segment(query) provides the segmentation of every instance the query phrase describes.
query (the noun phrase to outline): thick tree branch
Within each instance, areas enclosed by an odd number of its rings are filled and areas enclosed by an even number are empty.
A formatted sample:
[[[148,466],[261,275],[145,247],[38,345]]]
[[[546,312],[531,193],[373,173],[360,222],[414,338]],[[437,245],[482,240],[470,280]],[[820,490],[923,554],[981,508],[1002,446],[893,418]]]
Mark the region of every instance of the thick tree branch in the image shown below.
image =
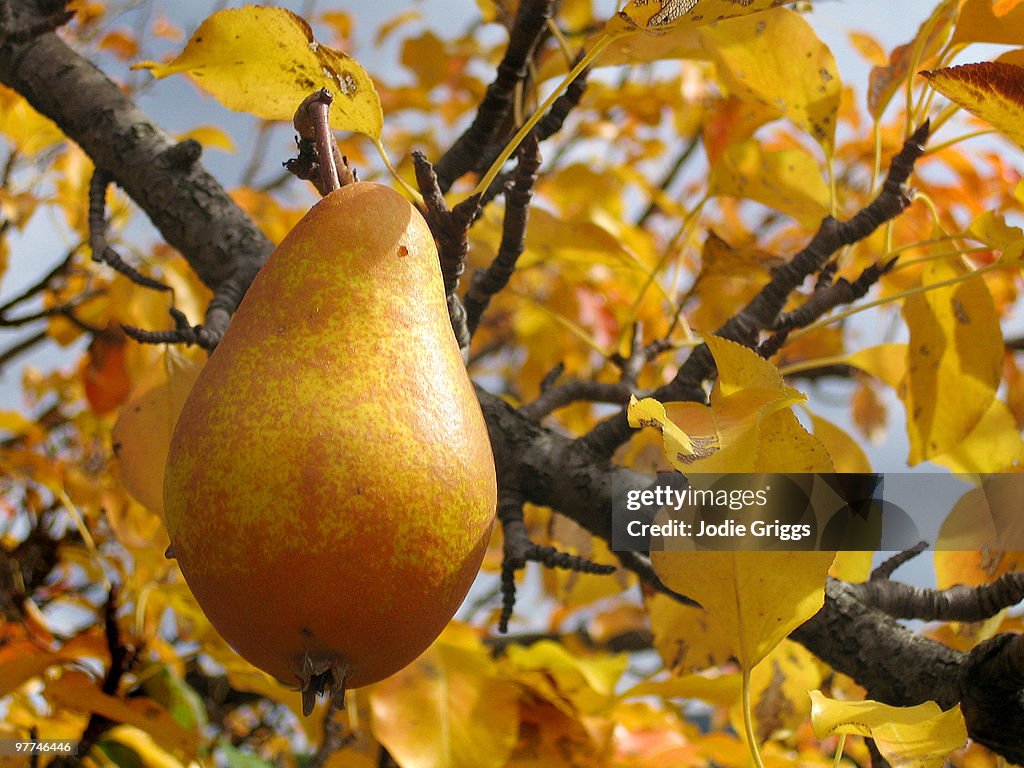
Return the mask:
[[[272,244],[189,152],[182,152],[124,93],[97,68],[65,44],[56,33],[48,32],[21,43],[8,42],[0,48],[0,81],[22,94],[36,110],[55,121],[147,214],[167,242],[186,255],[198,276],[216,292],[197,340],[206,347],[213,347],[226,328],[230,317],[255,274],[272,249]],[[27,2],[15,6],[15,28],[30,28],[46,19],[33,16]]]

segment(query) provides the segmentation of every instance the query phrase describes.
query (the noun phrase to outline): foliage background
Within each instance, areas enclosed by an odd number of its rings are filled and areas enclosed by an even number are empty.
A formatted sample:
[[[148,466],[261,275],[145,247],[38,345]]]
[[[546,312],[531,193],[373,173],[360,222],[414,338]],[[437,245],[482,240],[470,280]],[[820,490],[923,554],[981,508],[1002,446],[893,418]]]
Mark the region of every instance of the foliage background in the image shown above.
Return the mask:
[[[560,642],[506,643],[455,624],[426,659],[450,675],[448,693],[419,729],[408,727],[424,701],[439,698],[422,666],[355,697],[348,716],[335,720],[321,710],[311,722],[292,717],[298,697],[241,662],[215,637],[163,561],[159,522],[124,495],[115,477],[102,471],[111,424],[130,387],[137,387],[155,359],[115,336],[117,321],[159,327],[167,308],[116,279],[107,287],[113,297],[87,315],[102,331],[84,334],[54,316],[46,329],[69,346],[32,359],[37,368],[15,378],[5,365],[6,398],[27,393],[29,403],[10,403],[35,417],[49,399],[88,405],[51,433],[5,414],[5,429],[32,447],[7,460],[23,474],[5,488],[6,513],[47,508],[79,510],[99,545],[73,539],[61,549],[61,581],[42,585],[39,616],[25,605],[6,607],[32,637],[6,636],[5,656],[12,726],[48,735],[74,734],[90,727],[102,734],[103,763],[176,765],[194,758],[244,765],[256,759],[284,763],[440,765],[705,764],[746,764],[736,670],[727,665],[710,675],[658,679],[620,699],[616,694],[670,657],[664,650],[657,659],[629,576],[606,579],[532,569],[534,598],[520,603],[515,631],[540,630]],[[153,84],[127,64],[177,52],[191,27],[212,9],[204,4],[126,6],[76,3],[86,18],[79,42],[113,75],[138,90],[140,103],[172,132],[207,124],[205,161],[229,187],[244,176],[235,197],[277,241],[314,198],[294,181],[273,198],[250,188],[276,176],[279,161],[294,154],[289,127],[277,127],[257,153],[260,163],[248,177],[244,168],[261,132],[258,122],[227,113],[179,77]],[[378,22],[358,10],[317,27],[325,40],[346,37],[346,47],[378,77],[388,116],[385,139],[395,159],[405,159],[410,146],[425,145],[435,157],[464,122],[491,73],[485,63],[452,73],[444,68],[454,57],[423,32],[437,18],[475,18],[475,4],[423,4],[375,45]],[[809,726],[807,688],[826,687],[836,697],[865,695],[848,677],[830,672],[801,647],[786,641],[753,679],[768,762],[826,764],[837,740],[818,741]],[[71,152],[46,158],[56,172],[40,186],[56,203],[7,239],[14,267],[4,278],[3,296],[12,296],[85,233],[81,202],[89,171],[84,158]],[[1009,196],[1019,175],[1019,157],[1004,142],[966,145],[935,185],[962,226],[983,212],[978,206],[1003,192],[1002,210],[1018,216],[1020,205]],[[482,379],[528,401],[553,363],[567,361],[571,375],[597,373],[591,354],[569,335],[547,349],[554,323],[535,311],[518,328],[531,355],[522,365],[477,368]],[[194,321],[200,320],[207,294],[117,193],[110,207],[114,243],[128,255],[165,271]],[[930,4],[825,3],[810,18],[840,39],[850,14],[879,38],[884,51],[911,38]],[[619,284],[604,274],[589,295],[569,295],[564,286],[537,283],[574,311],[591,334],[606,333],[602,346],[610,347],[617,331],[593,296]],[[531,509],[532,534],[608,561],[603,545],[543,509]],[[606,139],[622,127],[614,74],[596,79],[593,138]],[[1018,625],[1013,615],[998,615],[983,626],[946,625],[932,633],[960,651]],[[644,101],[634,92],[636,113],[624,121],[634,151],[653,176],[667,146],[644,130]],[[465,614],[492,626],[498,610],[492,588],[501,548],[497,540],[482,584]],[[863,160],[869,129],[851,108],[840,136],[853,165]],[[863,434],[881,417],[898,430],[903,418],[892,393],[876,391],[888,406],[843,422]],[[579,169],[547,192],[567,209],[593,178]],[[456,50],[495,62],[504,39],[496,28]],[[458,722],[462,742],[437,745],[436,733],[467,702],[480,702],[474,717]],[[581,406],[556,416],[559,428],[580,433],[604,410]],[[347,138],[343,145],[365,176],[383,175],[367,144]],[[789,251],[813,230],[784,226],[768,230],[773,248]],[[141,654],[108,691],[98,685],[118,652]],[[864,76],[848,54],[838,66],[862,106]],[[81,281],[39,296],[43,307],[68,300],[90,283]],[[997,277],[989,288],[1005,310],[1015,297],[1015,281]],[[905,447],[874,455],[879,470],[901,465]],[[895,151],[904,124],[891,114],[886,149]],[[700,718],[685,719],[685,704],[661,704],[693,699],[705,701]],[[679,185],[699,189],[705,172],[698,161]],[[963,764],[991,764],[991,755],[979,750],[958,757]],[[198,648],[212,663],[198,671],[183,660]],[[30,535],[23,521],[5,531],[11,545]],[[660,444],[649,435],[636,443],[661,462]],[[662,628],[673,623],[654,598],[648,606]],[[725,205],[715,215],[742,228],[743,217]],[[1003,392],[1012,406],[1020,388],[1008,373]],[[615,653],[640,638],[634,660]],[[108,566],[117,573],[121,596],[109,589]],[[373,6],[383,21],[404,9]],[[66,534],[75,522],[62,516],[53,531]],[[863,763],[868,748],[857,741],[850,753]],[[236,155],[219,155],[217,145],[237,144]],[[675,84],[657,96],[676,104]],[[495,232],[480,228],[484,253]],[[818,407],[837,396],[822,386]],[[830,348],[827,343],[803,351],[809,358]],[[564,273],[578,278],[579,265],[569,262]],[[879,321],[865,320],[861,340]],[[914,209],[922,232],[929,220]],[[425,100],[426,81],[439,89]],[[629,584],[631,600],[616,597]],[[793,140],[782,127],[779,143]],[[315,14],[308,2],[295,10]],[[445,91],[449,74],[458,86]],[[847,566],[863,574],[864,563]]]

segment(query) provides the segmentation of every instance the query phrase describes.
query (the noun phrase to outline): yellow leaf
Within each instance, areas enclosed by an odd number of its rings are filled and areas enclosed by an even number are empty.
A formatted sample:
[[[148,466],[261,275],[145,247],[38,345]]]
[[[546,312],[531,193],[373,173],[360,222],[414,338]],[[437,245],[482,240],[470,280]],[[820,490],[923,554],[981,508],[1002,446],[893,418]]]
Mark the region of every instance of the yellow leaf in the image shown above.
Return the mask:
[[[10,436],[20,436],[24,435],[33,440],[41,438],[44,434],[42,429],[35,423],[16,411],[0,411],[0,433],[5,433]]]
[[[990,210],[986,210],[973,221],[968,230],[970,234],[985,244],[1001,252],[999,261],[1018,266],[1024,266],[1024,230],[1018,227],[1008,225],[1002,215]]]
[[[648,397],[638,401],[632,394],[627,409],[628,420],[631,427],[636,428],[647,426],[655,428],[663,434],[665,455],[673,465],[681,469],[692,463],[694,458],[699,458],[697,451],[689,436],[671,421],[666,415],[664,406],[656,400]]]
[[[715,359],[719,373],[711,397],[711,407],[690,403],[674,407],[694,447],[693,456],[678,455],[683,470],[702,473],[767,471],[780,472],[829,471],[831,466],[824,447],[801,427],[789,407],[806,399],[802,393],[785,385],[777,367],[742,345],[710,335],[705,340]]]
[[[807,432],[791,409],[787,408],[765,414],[761,421],[756,456],[755,471],[777,473],[825,473],[834,471],[832,463],[827,450],[820,440]]]
[[[895,768],[942,768],[951,752],[964,746],[967,740],[966,727],[958,704],[945,712],[933,701],[910,707],[895,707],[872,701],[842,701],[826,698],[819,690],[809,691],[812,703],[811,717],[815,735],[819,738],[841,733],[873,738],[882,756]]]
[[[150,734],[140,728],[126,725],[120,725],[111,729],[104,734],[104,739],[112,739],[127,746],[137,754],[142,760],[142,764],[148,768],[183,768],[183,763],[176,759],[159,745]]]
[[[547,263],[578,266],[589,271],[597,264],[605,265],[621,272],[634,272],[646,277],[650,273],[647,268],[628,252],[621,239],[592,219],[588,220],[568,220],[563,216],[557,216],[541,208],[531,209],[525,252],[517,264],[520,269]]]
[[[876,66],[885,66],[888,61],[887,57],[881,45],[875,37],[867,33],[860,31],[850,31],[847,35],[850,43],[865,60],[869,63]]]
[[[650,33],[661,33],[678,26],[698,27],[734,17],[748,15],[772,8],[780,4],[777,0],[695,0],[630,0],[623,10],[610,20],[605,28],[609,34],[619,34],[640,29]]]
[[[563,569],[545,569],[543,575],[545,586],[565,608],[571,609],[591,604],[601,599],[619,595],[629,587],[631,579],[627,571],[621,569],[613,575],[581,573]],[[552,539],[564,546],[564,550],[584,557],[591,562],[616,566],[620,563],[603,540],[595,537],[577,524],[562,516],[555,516],[552,522]],[[565,536],[567,530],[572,532]]]
[[[720,628],[702,608],[682,604],[667,595],[653,594],[645,600],[654,639],[654,646],[666,667],[677,675],[683,675],[699,670],[704,670],[724,664],[737,655],[737,638],[724,636]]]
[[[988,122],[1001,133],[1024,148],[1024,67],[1004,62],[982,62],[945,68],[921,73],[935,89],[973,114]]]
[[[751,139],[726,149],[712,169],[708,191],[713,195],[725,195],[749,199],[790,216],[809,229],[815,229],[829,212],[829,191],[816,160],[802,149],[765,150],[758,141]]]
[[[929,290],[906,299],[903,312],[910,334],[905,392],[903,398],[907,415],[910,446],[909,463],[914,464],[951,451],[973,430],[990,406],[1002,375],[1004,348],[999,321],[992,298],[983,277],[968,275],[964,266],[947,262],[931,262],[922,276],[926,286],[964,275],[963,281]]]
[[[474,631],[454,623],[411,665],[370,689],[373,734],[403,768],[499,768],[505,764],[516,742],[518,729],[517,694],[514,686],[497,675],[497,666]]]
[[[741,676],[737,674],[716,674],[710,675],[694,673],[686,675],[652,682],[641,683],[624,692],[623,697],[656,696],[667,698],[698,699],[715,705],[728,707],[738,702],[741,694]]]
[[[36,729],[37,738],[41,740],[56,739],[78,741],[86,727],[89,718],[83,715],[65,710],[50,708],[48,716],[39,713],[37,705],[33,704],[28,696],[15,696],[7,699],[8,704],[5,714],[5,724],[20,729],[23,735],[31,729]]]
[[[751,708],[754,730],[760,744],[772,738],[785,739],[805,722],[810,713],[810,703],[807,692],[820,686],[822,681],[822,671],[814,656],[804,647],[790,640],[783,640],[751,673],[750,688]],[[735,702],[730,709],[730,721],[738,734],[743,732],[743,711],[739,702]]]
[[[687,468],[687,472],[715,473],[754,472],[756,466],[760,425],[764,415],[780,408],[788,407],[792,402],[775,389],[749,387],[726,397],[715,396],[712,407],[694,403],[677,404],[672,409],[690,435],[698,449]]]
[[[956,501],[943,523],[935,546],[937,550],[982,551],[992,556],[996,553],[1024,550],[1024,522],[1019,513],[1019,501],[1024,494],[1024,474],[1009,472],[989,475],[982,482],[980,487],[970,489]]]
[[[375,38],[375,44],[379,46],[398,30],[422,19],[423,15],[421,11],[417,9],[410,9],[401,11],[391,18],[381,24],[377,31]]]
[[[31,157],[50,147],[63,141],[65,137],[55,123],[35,111],[21,95],[5,86],[0,86],[0,131],[20,153]]]
[[[247,6],[215,12],[201,24],[178,57],[166,64],[149,61],[138,63],[133,67],[147,69],[158,79],[185,72],[226,107],[272,120],[290,120],[304,98],[321,87],[327,87],[335,96],[331,111],[331,124],[334,129],[356,131],[379,141],[382,125],[380,101],[372,82],[362,66],[348,55],[317,43],[308,24],[299,16],[285,9],[267,6]]]
[[[952,40],[952,44],[972,42],[1019,45],[1021,41],[1020,31],[1024,26],[1024,7],[1017,4],[1011,6],[1006,13],[997,13],[997,3],[992,0],[966,0],[962,4]]]
[[[802,393],[785,385],[777,367],[753,351],[737,343],[710,336],[706,341],[716,361],[718,376],[711,398],[712,409],[721,428],[721,419],[729,410],[726,403],[731,407],[748,399],[774,393],[774,399],[765,398],[762,405],[750,412],[749,425],[741,442],[730,440],[720,431],[719,436],[724,471],[788,472],[792,473],[831,472],[832,465],[824,446],[803,428],[790,407],[807,399]],[[726,457],[744,455],[754,460],[751,468],[733,467]]]
[[[1024,442],[1013,415],[1006,404],[998,399],[994,399],[971,431],[947,453],[930,457],[930,461],[958,473],[978,473],[983,474],[1007,471],[1024,465]]]
[[[205,148],[216,148],[233,154],[236,150],[236,146],[230,135],[220,128],[215,126],[199,126],[176,137],[179,142],[188,139],[192,139],[199,142]]]
[[[873,347],[865,348],[847,356],[846,362],[851,365],[873,376],[894,389],[899,389],[906,374],[907,362],[907,345],[903,343],[887,343]]]
[[[100,634],[88,631],[73,638],[58,649],[52,650],[27,635],[24,628],[15,624],[6,624],[0,637],[0,696],[7,696],[28,680],[39,675],[55,664],[81,661],[86,658],[98,659],[107,662],[109,652]]]
[[[668,587],[699,602],[735,649],[738,660],[745,669],[752,669],[793,630],[815,614],[824,603],[824,587],[827,574],[835,553],[783,551],[761,552],[665,552],[651,551],[651,560],[656,572]]]
[[[833,148],[836,120],[842,90],[842,86],[835,60],[830,50],[819,38],[804,16],[786,8],[777,8],[766,13],[723,21],[700,31],[702,41],[719,68],[720,77],[730,93],[774,108],[805,130],[830,154]]]
[[[419,89],[428,92],[445,81],[449,75],[449,57],[444,43],[435,33],[428,29],[416,37],[407,38],[403,41],[401,53],[401,63],[417,76]]]
[[[70,669],[55,680],[49,681],[46,687],[46,697],[60,708],[100,715],[116,722],[134,726],[143,730],[158,744],[175,755],[191,759],[196,758],[198,746],[198,735],[182,728],[168,711],[150,699],[136,698],[125,700],[104,693],[86,673]]]
[[[639,31],[616,37],[601,55],[595,64],[596,67],[643,63],[662,60],[705,58],[706,54],[701,47],[696,31],[693,27],[679,25],[655,36]],[[604,33],[600,32],[590,38],[583,46],[587,51]],[[560,73],[552,71],[552,75]]]
[[[511,668],[506,674],[513,677],[518,684],[530,687],[568,714],[573,716],[603,713],[610,706],[614,698],[616,684],[629,665],[627,655],[600,655],[588,657],[571,652],[561,643],[544,640],[527,647],[513,646],[508,647],[508,661]]]
[[[820,416],[812,413],[810,417],[813,425],[814,435],[824,446],[827,451],[836,472],[847,473],[868,473],[872,472],[870,462],[860,445],[844,430]]]
[[[752,247],[733,247],[713,231],[710,231],[704,245],[701,258],[701,269],[690,293],[695,292],[701,280],[713,277],[730,277],[753,281],[763,285],[770,279],[772,269],[782,265],[784,261],[772,253]]]
[[[708,336],[705,341],[715,360],[718,373],[716,384],[718,396],[728,396],[749,388],[776,389],[781,392],[784,388],[783,378],[777,367],[747,347],[732,341],[715,336]]]
[[[854,583],[864,582],[868,579],[873,568],[874,551],[858,550],[837,551],[836,557],[828,575],[841,580]]]

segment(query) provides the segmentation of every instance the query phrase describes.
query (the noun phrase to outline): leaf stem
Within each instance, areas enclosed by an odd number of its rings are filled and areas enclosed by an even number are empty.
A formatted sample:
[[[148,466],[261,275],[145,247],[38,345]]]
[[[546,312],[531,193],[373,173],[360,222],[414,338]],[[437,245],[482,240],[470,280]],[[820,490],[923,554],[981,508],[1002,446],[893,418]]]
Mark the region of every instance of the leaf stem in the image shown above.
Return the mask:
[[[967,133],[936,145],[931,146],[927,148],[923,155],[926,156],[936,154],[941,151],[960,142],[974,138],[991,134],[996,133],[995,129],[989,128]]]
[[[756,768],[764,768],[763,762],[754,732],[751,705],[751,670],[744,665],[742,676],[742,704],[745,733],[752,759]]]
[[[847,734],[841,733],[839,737],[833,763],[833,768],[839,768],[844,751]]]
[[[383,145],[382,141],[378,138],[370,137],[387,169],[393,177],[413,200],[417,204],[423,205],[424,203],[421,193],[413,187],[403,178],[399,174],[392,164]]]

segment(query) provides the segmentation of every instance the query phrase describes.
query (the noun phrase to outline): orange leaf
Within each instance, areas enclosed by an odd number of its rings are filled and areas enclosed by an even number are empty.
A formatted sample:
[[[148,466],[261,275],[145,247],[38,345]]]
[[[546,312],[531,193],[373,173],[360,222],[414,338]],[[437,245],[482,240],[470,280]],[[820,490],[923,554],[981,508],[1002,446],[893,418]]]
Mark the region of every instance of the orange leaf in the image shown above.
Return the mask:
[[[104,693],[87,674],[76,670],[71,670],[46,685],[46,697],[59,707],[75,711],[87,711],[124,724],[133,725],[145,731],[161,746],[179,755],[193,758],[197,755],[198,736],[182,728],[170,713],[151,699],[139,698],[124,700]]]
[[[80,660],[84,657],[97,658],[105,661],[108,656],[106,644],[98,633],[88,632],[77,636],[66,643],[59,650],[52,650],[27,636],[23,627],[13,624],[7,624],[0,639],[0,696],[10,693],[27,681],[43,672],[51,666],[65,661]]]
[[[125,352],[126,336],[118,330],[105,333],[97,334],[88,349],[87,356],[83,358],[80,370],[87,398],[93,411],[100,414],[109,412],[121,404],[128,396],[131,385],[125,363]]]
[[[952,40],[952,44],[975,42],[1014,45],[1019,45],[1021,41],[1020,31],[1024,26],[1024,8],[1018,0],[967,0],[963,3]]]

